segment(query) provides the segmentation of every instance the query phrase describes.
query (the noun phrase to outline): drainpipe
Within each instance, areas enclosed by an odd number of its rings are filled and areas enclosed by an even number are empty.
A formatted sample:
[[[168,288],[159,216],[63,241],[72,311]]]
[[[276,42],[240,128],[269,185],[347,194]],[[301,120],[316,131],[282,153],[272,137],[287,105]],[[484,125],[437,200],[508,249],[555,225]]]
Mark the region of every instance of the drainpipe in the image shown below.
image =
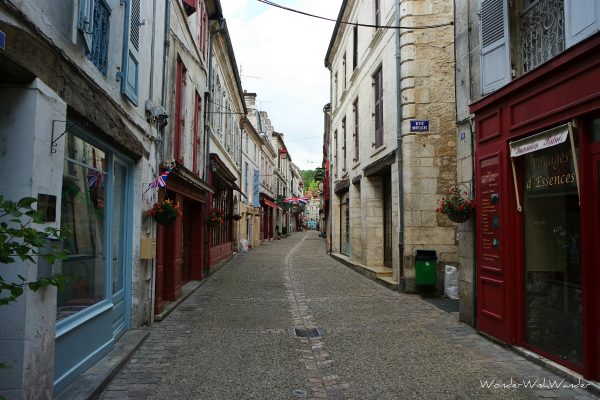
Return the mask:
[[[395,56],[396,60],[397,121],[397,150],[398,176],[398,196],[399,226],[398,237],[399,259],[399,266],[398,287],[399,291],[404,291],[404,213],[403,215],[404,207],[403,172],[404,168],[403,161],[402,132],[402,118],[401,73],[401,33],[399,27],[396,31],[396,52]],[[395,25],[400,27],[400,0],[395,0]]]
[[[166,110],[166,86],[168,70],[170,41],[169,37],[170,25],[170,0],[165,0],[165,7],[164,30],[164,44],[163,67],[162,82],[161,105]],[[151,299],[151,307],[150,324],[154,323],[156,288],[156,267],[157,261],[155,258],[152,262]],[[160,127],[158,144],[156,149],[158,154],[157,160],[159,164],[163,156],[165,133],[166,124]],[[156,1],[153,1],[153,15],[151,57],[154,58],[155,31],[156,11]],[[151,63],[150,99],[152,99],[153,95],[154,63]],[[152,233],[154,238],[157,238],[157,226],[153,224]]]

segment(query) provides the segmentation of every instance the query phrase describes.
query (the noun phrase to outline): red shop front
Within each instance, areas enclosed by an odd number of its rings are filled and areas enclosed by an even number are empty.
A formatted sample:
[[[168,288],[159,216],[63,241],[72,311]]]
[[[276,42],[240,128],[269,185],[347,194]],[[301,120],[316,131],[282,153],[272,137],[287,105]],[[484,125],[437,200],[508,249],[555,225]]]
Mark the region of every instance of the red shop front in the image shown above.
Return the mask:
[[[475,119],[476,142],[475,155],[477,214],[476,219],[477,329],[506,343],[527,348],[593,379],[600,378],[600,347],[597,334],[600,317],[600,296],[596,290],[600,277],[600,114],[600,36],[597,35],[471,106]]]

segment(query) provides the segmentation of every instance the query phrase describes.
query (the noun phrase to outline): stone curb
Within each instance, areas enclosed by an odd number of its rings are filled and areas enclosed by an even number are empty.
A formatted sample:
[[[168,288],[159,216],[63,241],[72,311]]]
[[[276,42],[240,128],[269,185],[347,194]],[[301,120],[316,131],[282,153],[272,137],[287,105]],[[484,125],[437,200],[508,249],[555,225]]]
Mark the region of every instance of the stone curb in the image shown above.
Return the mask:
[[[109,353],[90,368],[65,388],[64,390],[54,397],[54,400],[89,400],[96,399],[113,378],[128,361],[149,335],[149,332],[144,330],[131,330],[124,333],[120,339],[115,344],[113,348]]]

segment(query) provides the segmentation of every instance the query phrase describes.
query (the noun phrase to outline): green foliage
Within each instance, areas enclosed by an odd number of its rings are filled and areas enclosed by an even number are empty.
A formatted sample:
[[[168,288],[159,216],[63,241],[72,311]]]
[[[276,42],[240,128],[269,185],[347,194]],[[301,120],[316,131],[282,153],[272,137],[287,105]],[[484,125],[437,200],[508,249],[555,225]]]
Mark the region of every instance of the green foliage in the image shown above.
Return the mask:
[[[39,230],[29,225],[34,224],[40,224],[45,223],[40,213],[33,209],[33,204],[38,200],[30,197],[23,198],[16,202],[4,199],[0,194],[0,244],[0,264],[10,264],[19,260],[35,262],[35,257],[41,256],[47,262],[52,264],[58,260],[66,258],[67,252],[55,246],[48,253],[40,253],[38,249],[45,246],[48,241],[61,241],[66,238],[65,233],[56,228],[50,227]],[[18,297],[22,295],[26,287],[34,291],[51,285],[60,288],[65,286],[67,279],[66,275],[58,274],[48,278],[43,278],[37,281],[28,282],[25,277],[18,275],[19,282],[7,282],[0,274],[0,305],[5,305],[15,301]]]
[[[304,183],[304,190],[307,191],[314,191],[318,190],[318,183],[315,179],[315,170],[302,170],[300,171],[301,173],[302,179]]]

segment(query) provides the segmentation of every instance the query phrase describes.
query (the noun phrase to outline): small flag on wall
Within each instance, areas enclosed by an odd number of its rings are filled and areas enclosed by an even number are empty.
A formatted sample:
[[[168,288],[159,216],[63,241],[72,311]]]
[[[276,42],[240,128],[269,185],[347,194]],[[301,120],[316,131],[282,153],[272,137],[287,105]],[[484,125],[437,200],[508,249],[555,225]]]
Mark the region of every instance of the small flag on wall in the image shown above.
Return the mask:
[[[161,188],[166,186],[166,181],[168,176],[171,170],[167,170],[151,181],[148,186],[148,189],[155,188]]]

